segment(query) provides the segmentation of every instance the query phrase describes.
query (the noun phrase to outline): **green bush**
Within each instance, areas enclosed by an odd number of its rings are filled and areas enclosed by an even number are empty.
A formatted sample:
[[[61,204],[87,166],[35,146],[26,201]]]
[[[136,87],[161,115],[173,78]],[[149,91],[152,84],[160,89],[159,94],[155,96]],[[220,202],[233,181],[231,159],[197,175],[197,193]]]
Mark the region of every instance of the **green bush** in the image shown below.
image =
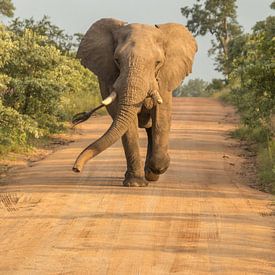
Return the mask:
[[[173,92],[173,96],[176,97],[207,97],[211,95],[207,89],[209,83],[201,79],[190,79],[187,83],[180,86],[175,90]]]
[[[269,149],[265,147],[262,147],[258,149],[257,160],[257,165],[259,173],[259,178],[262,185],[263,190],[266,191],[271,192],[275,195],[275,143],[274,141],[270,143],[269,148]]]
[[[232,133],[232,136],[236,138],[238,138],[242,140],[246,140],[253,143],[259,143],[266,144],[267,140],[267,135],[266,130],[260,127],[255,127],[251,128],[247,126],[242,126],[240,127]]]
[[[70,54],[65,54],[58,49],[45,37],[34,32],[33,30],[25,29],[20,35],[7,30],[4,25],[0,25],[0,75],[1,125],[0,132],[1,152],[6,151],[15,150],[17,144],[20,148],[29,143],[30,137],[37,138],[64,130],[64,121],[70,120],[73,114],[95,107],[99,102],[99,90],[96,78],[90,71],[86,69]]]
[[[78,33],[72,36],[67,34],[61,29],[57,26],[53,24],[48,16],[44,16],[41,20],[35,21],[33,17],[28,19],[24,19],[16,18],[12,20],[7,29],[19,36],[23,35],[26,29],[31,30],[37,34],[44,36],[47,40],[47,45],[52,45],[67,55],[77,46],[76,42],[82,35]]]
[[[233,70],[230,76],[231,80],[234,84],[231,97],[233,101],[240,111],[242,121],[245,126],[251,129],[261,128],[266,137],[266,143],[272,139],[271,118],[275,110],[275,96],[274,89],[275,67],[275,62],[274,57],[275,47],[274,28],[273,31],[268,28],[271,26],[268,22],[271,20],[275,21],[275,17],[272,18],[274,19],[268,18],[265,24],[260,28],[258,24],[258,28],[250,35],[246,35],[246,42],[242,47],[242,49],[233,61]]]
[[[62,94],[60,98],[60,102],[59,115],[63,120],[70,120],[74,114],[81,112],[86,111],[94,107],[99,104],[101,100],[98,83],[96,77],[88,70],[83,67],[78,60],[67,58],[61,67],[59,67],[60,71],[59,74],[63,76],[59,78],[60,83],[63,84],[64,89]]]
[[[0,100],[0,123],[1,127],[0,136],[0,155],[9,151],[24,151],[28,146],[30,138],[38,138],[44,135],[43,131],[38,128],[37,122],[33,120],[28,116],[19,114],[17,111],[12,108],[8,107],[4,107]]]
[[[275,47],[275,16],[270,16],[265,20],[257,23],[253,29],[253,33],[243,35],[233,40],[229,49],[229,58],[231,70],[230,79],[230,86],[232,91],[227,95],[227,99],[237,107],[240,114],[242,125],[238,130],[233,133],[233,136],[253,142],[257,156],[257,165],[258,177],[261,183],[261,189],[267,191],[275,192],[275,152],[274,129],[272,126],[272,118],[275,112],[275,94],[274,90],[275,68],[275,61],[274,57]]]
[[[0,95],[9,88],[7,86],[11,78],[5,73],[2,70],[6,63],[7,64],[11,58],[11,53],[14,47],[14,45],[11,39],[10,35],[11,34],[6,31],[4,26],[0,24]]]

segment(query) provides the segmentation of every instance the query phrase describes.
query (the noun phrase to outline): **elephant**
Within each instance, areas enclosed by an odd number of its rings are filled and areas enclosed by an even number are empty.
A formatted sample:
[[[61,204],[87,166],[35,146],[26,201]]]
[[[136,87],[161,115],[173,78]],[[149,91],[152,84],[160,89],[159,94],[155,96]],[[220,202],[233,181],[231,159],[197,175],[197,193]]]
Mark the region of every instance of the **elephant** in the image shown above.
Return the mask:
[[[108,102],[107,110],[113,120],[109,129],[98,139],[81,152],[74,164],[73,172],[81,172],[86,162],[105,150],[121,138],[124,149],[127,165],[123,185],[129,187],[147,186],[149,181],[157,181],[160,175],[166,172],[169,166],[170,160],[168,152],[169,135],[171,122],[172,92],[192,70],[192,65],[197,49],[197,44],[193,36],[182,24],[170,23],[155,25],[140,24],[136,23],[129,24],[120,20],[109,18],[105,18],[97,21],[92,25],[84,36],[80,43],[77,55],[83,66],[92,71],[98,78],[102,98]],[[147,152],[144,169],[141,163],[138,135],[138,128],[145,128],[148,139]]]

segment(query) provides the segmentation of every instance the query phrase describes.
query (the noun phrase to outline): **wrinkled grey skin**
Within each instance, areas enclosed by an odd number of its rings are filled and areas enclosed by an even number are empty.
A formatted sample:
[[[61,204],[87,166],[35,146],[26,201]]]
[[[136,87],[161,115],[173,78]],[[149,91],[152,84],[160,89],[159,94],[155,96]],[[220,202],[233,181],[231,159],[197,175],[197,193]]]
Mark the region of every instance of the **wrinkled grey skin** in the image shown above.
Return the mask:
[[[127,168],[123,185],[128,186],[144,186],[148,183],[143,179],[144,173],[147,181],[155,181],[168,169],[170,160],[168,153],[168,138],[170,129],[172,92],[191,71],[194,56],[197,50],[196,42],[188,30],[181,25],[172,23],[152,26],[140,24],[127,24],[121,21],[113,19],[101,19],[92,25],[82,40],[77,54],[83,65],[95,73],[98,77],[102,98],[106,98],[114,90],[119,97],[107,108],[113,119],[113,123],[104,135],[85,149],[79,156],[75,163],[73,170],[79,173],[87,161],[100,153],[122,137],[123,145],[127,162]],[[138,127],[147,129],[148,143],[146,161],[144,169],[141,164],[138,136]],[[159,93],[163,100],[162,104],[155,103],[151,95],[155,92]]]

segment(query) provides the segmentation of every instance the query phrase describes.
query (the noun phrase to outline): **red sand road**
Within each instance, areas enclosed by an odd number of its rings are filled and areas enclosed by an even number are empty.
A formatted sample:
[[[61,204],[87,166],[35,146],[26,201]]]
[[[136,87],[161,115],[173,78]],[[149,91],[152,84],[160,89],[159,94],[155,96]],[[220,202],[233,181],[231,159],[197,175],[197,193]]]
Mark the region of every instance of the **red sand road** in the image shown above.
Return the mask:
[[[0,183],[0,274],[166,274],[275,274],[273,263],[275,243],[272,237],[274,225],[271,208],[271,196],[250,188],[244,184],[238,172],[243,159],[235,141],[228,138],[228,132],[236,127],[233,109],[225,106],[213,99],[194,98],[174,99],[173,118],[170,142],[171,165],[167,173],[161,176],[159,182],[150,184],[147,188],[126,188],[121,186],[125,169],[125,161],[121,141],[117,143],[90,162],[82,174],[75,174],[71,172],[72,165],[77,155],[83,148],[107,129],[110,123],[110,117],[101,117],[93,119],[81,126],[83,133],[80,139],[30,167],[18,170]],[[144,131],[141,130],[142,155],[144,156],[146,144]]]

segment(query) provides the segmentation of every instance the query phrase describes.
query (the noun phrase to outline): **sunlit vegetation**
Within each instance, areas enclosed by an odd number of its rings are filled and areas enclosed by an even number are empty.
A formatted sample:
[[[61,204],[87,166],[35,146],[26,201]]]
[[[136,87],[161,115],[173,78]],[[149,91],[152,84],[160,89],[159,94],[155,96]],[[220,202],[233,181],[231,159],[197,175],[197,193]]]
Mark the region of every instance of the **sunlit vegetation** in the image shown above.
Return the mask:
[[[191,97],[208,96],[211,94],[207,92],[208,82],[205,81],[201,79],[192,79],[187,82],[187,83],[180,86],[175,90],[173,92],[173,96],[178,97]]]
[[[30,149],[34,141],[65,130],[66,121],[70,120],[73,114],[92,108],[99,103],[99,95],[96,77],[88,70],[81,66],[80,61],[75,58],[74,47],[71,37],[67,36],[57,27],[51,24],[46,16],[40,21],[15,19],[9,26],[0,25],[0,143],[0,154],[5,154],[11,151],[20,152]]]
[[[213,96],[220,97],[224,100],[236,106],[239,112],[241,119],[241,123],[240,127],[234,134],[234,136],[248,141],[256,151],[257,155],[257,159],[258,175],[264,190],[275,192],[275,153],[274,128],[275,98],[275,61],[274,57],[275,47],[275,17],[271,16],[262,21],[256,23],[251,33],[243,33],[241,28],[236,20],[236,0],[224,0],[220,1],[212,0],[207,0],[203,1],[197,0],[193,7],[186,7],[182,8],[182,14],[188,18],[187,26],[196,35],[205,35],[207,32],[213,35],[212,47],[209,51],[209,55],[214,55],[216,63],[215,69],[223,73],[224,79],[220,81],[223,85],[213,93]],[[273,1],[270,8],[275,9],[275,1]]]
[[[232,68],[229,77],[231,92],[228,96],[229,100],[239,109],[242,124],[241,128],[243,138],[257,143],[258,159],[259,176],[262,182],[266,183],[269,191],[275,192],[275,153],[274,128],[271,123],[275,112],[275,87],[274,83],[275,75],[275,61],[274,57],[275,47],[275,17],[269,17],[265,20],[257,23],[250,34],[243,34],[232,41],[229,47],[229,61]]]

